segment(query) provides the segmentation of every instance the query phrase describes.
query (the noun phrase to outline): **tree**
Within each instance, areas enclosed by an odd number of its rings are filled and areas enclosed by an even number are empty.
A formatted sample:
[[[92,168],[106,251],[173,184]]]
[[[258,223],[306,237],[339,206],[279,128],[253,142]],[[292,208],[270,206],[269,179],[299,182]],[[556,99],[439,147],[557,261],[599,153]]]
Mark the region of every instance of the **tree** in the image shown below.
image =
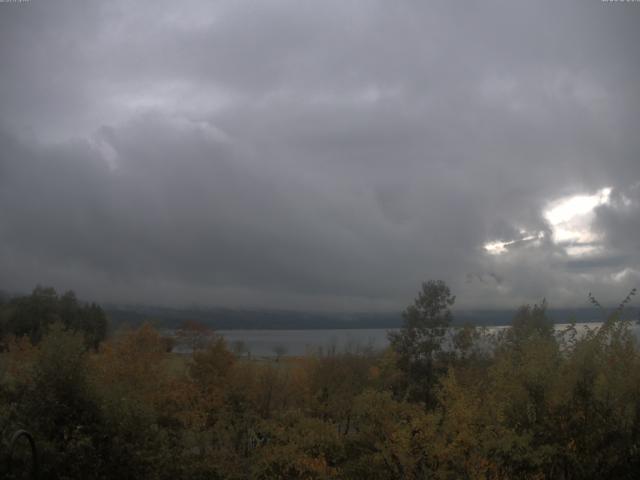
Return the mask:
[[[276,356],[276,362],[279,362],[280,358],[285,355],[286,355],[287,351],[287,347],[281,344],[276,344],[272,349],[273,352]]]
[[[87,474],[99,461],[99,453],[95,450],[101,424],[101,418],[98,403],[90,388],[90,378],[88,373],[86,348],[81,335],[64,329],[61,323],[57,322],[50,326],[48,334],[44,336],[39,346],[33,367],[33,379],[18,389],[20,396],[17,402],[18,417],[34,435],[40,450],[43,470],[43,478],[59,479],[64,478],[98,478]]]
[[[148,322],[135,330],[123,332],[103,344],[99,354],[90,356],[90,376],[93,389],[99,402],[102,421],[101,430],[94,435],[94,440],[98,442],[101,470],[99,478],[172,478],[170,471],[179,467],[173,458],[181,453],[182,443],[169,434],[168,427],[175,423],[166,418],[166,413],[172,413],[171,389],[183,388],[182,384],[170,383],[170,372],[167,366],[168,355],[162,337]],[[158,476],[158,472],[167,472],[165,477]],[[85,474],[70,478],[87,478]]]
[[[547,304],[544,298],[539,306],[536,304],[532,306],[526,305],[521,306],[513,319],[511,328],[508,332],[508,338],[515,343],[519,343],[532,336],[535,335],[545,338],[552,338],[554,331],[553,321],[547,317]]]
[[[225,340],[221,337],[216,337],[215,341],[211,342],[207,349],[196,351],[193,354],[193,362],[190,367],[190,374],[194,381],[205,391],[221,390],[225,387],[225,382],[236,359],[233,353],[228,350]]]
[[[279,479],[302,479],[315,480],[337,478],[343,478],[338,469],[334,466],[338,458],[342,457],[341,438],[332,425],[318,419],[306,417],[299,411],[294,410],[278,418],[262,422],[261,433],[268,440],[261,448],[257,450],[250,463],[252,472],[251,478],[258,480]]]
[[[426,413],[420,406],[409,402],[395,400],[389,393],[366,390],[354,400],[354,424],[353,433],[345,439],[346,460],[342,468],[344,474],[338,478],[355,479],[364,478],[374,480],[409,479],[414,480],[432,478],[457,478],[455,477],[433,477],[432,458],[435,426],[430,414]]]
[[[28,336],[33,343],[38,343],[47,332],[50,326],[56,322],[61,322],[63,326],[71,331],[83,333],[86,347],[97,349],[99,344],[107,335],[107,319],[101,307],[96,304],[86,304],[79,302],[73,290],[58,296],[54,288],[37,286],[30,295],[12,298],[4,305],[0,305],[0,335]]]
[[[410,399],[424,402],[428,405],[432,404],[435,399],[432,391],[438,374],[444,371],[439,361],[445,335],[451,324],[452,318],[450,307],[454,305],[455,299],[445,282],[439,280],[424,282],[418,296],[414,301],[403,313],[404,324],[399,332],[389,332],[389,339],[392,347],[398,355],[398,366],[405,373],[407,382],[406,391]]]
[[[214,331],[206,325],[197,321],[189,320],[185,320],[177,330],[176,335],[179,343],[187,347],[191,353],[207,348],[217,337]]]

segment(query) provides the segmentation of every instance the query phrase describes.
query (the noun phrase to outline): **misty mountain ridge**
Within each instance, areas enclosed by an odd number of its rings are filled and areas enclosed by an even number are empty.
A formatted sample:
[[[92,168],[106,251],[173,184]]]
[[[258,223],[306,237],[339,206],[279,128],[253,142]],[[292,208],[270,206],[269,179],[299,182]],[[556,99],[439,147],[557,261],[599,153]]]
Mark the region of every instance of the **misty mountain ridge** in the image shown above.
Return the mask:
[[[163,328],[178,328],[185,320],[196,321],[217,330],[252,329],[294,330],[317,329],[359,329],[400,328],[403,321],[402,313],[386,312],[327,313],[323,312],[261,309],[235,309],[218,307],[208,308],[173,308],[149,306],[123,306],[109,305],[104,308],[114,328],[123,325],[135,326],[148,322]],[[469,310],[457,310],[453,309],[453,325],[473,324],[479,326],[502,326],[510,324],[516,312],[515,309]],[[601,321],[606,314],[593,308],[550,308],[547,313],[554,323],[567,323],[573,321],[580,323]],[[629,310],[629,318],[636,318],[637,312]]]

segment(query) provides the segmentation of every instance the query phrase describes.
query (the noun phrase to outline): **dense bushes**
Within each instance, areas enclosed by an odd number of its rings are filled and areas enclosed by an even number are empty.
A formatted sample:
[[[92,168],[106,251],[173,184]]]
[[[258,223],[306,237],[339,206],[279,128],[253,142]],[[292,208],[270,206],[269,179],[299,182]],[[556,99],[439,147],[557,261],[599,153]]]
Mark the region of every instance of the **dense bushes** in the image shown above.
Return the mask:
[[[329,352],[299,359],[287,358],[274,362],[235,358],[221,339],[216,339],[189,358],[167,353],[162,338],[149,326],[117,335],[95,351],[87,347],[84,336],[61,323],[52,324],[37,346],[19,339],[7,341],[7,351],[1,355],[0,421],[24,426],[34,432],[43,454],[44,478],[263,479],[552,479],[636,478],[640,468],[640,350],[628,324],[614,315],[599,329],[579,336],[574,327],[555,334],[541,306],[520,309],[513,328],[495,336],[469,327],[457,331],[459,349],[453,352],[432,342],[446,341],[445,336],[428,332],[430,315],[438,315],[437,328],[449,317],[436,309],[411,319],[411,328],[423,328],[419,335],[404,330],[403,349],[374,353],[369,351]],[[431,376],[416,387],[415,367],[421,347],[430,353],[426,365]],[[410,345],[411,339],[429,341],[429,346]],[[402,358],[408,350],[414,357]]]

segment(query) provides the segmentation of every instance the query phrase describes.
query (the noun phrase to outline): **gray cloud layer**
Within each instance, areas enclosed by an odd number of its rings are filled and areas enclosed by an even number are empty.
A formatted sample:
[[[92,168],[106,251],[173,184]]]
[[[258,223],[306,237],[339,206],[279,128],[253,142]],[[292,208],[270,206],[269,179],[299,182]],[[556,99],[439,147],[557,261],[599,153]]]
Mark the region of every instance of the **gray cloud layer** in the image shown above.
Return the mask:
[[[554,305],[582,305],[589,289],[605,301],[616,301],[640,281],[640,57],[637,53],[640,5],[593,2],[486,2],[473,6],[450,2],[236,2],[48,2],[0,5],[0,289],[25,290],[39,282],[76,290],[83,296],[104,301],[326,309],[397,309],[408,303],[423,279],[442,278],[452,284],[463,306],[504,306],[547,298]],[[568,195],[594,193],[604,187],[612,187],[611,202],[596,208],[592,227],[599,235],[596,249],[585,255],[570,255],[555,241],[543,213],[549,202]],[[482,246],[492,240],[514,241],[502,255],[489,255]],[[546,232],[543,239],[517,241],[524,232]]]

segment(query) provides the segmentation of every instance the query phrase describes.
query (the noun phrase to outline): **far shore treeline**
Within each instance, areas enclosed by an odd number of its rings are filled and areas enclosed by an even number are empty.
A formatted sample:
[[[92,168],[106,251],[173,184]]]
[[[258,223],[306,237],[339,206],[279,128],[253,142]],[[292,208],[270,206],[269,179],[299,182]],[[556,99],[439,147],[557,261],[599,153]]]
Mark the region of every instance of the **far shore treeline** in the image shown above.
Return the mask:
[[[383,352],[362,348],[322,351],[302,357],[256,359],[233,350],[207,326],[193,319],[182,332],[193,343],[190,355],[175,355],[159,331],[149,323],[117,329],[107,323],[108,316],[99,305],[80,302],[72,292],[62,294],[39,286],[28,296],[0,296],[0,427],[3,434],[25,428],[34,436],[40,456],[41,479],[256,479],[374,479],[483,479],[490,480],[523,479],[636,479],[640,470],[640,348],[631,328],[633,289],[615,309],[604,309],[590,293],[591,320],[602,320],[601,326],[578,333],[574,322],[557,332],[553,322],[573,320],[552,318],[545,302],[522,306],[511,318],[509,329],[494,330],[455,321],[452,309],[456,299],[445,282],[425,281],[414,302],[402,312],[400,328],[389,332],[390,345]],[[0,478],[13,478],[7,470],[7,448],[0,447]],[[17,447],[13,465],[29,466],[19,462],[25,452]]]
[[[351,329],[385,329],[400,328],[404,322],[400,312],[365,312],[343,313],[263,309],[199,308],[175,308],[139,305],[123,305],[105,304],[99,306],[108,320],[108,329],[114,331],[122,327],[138,327],[151,322],[156,328],[179,329],[185,321],[195,321],[215,330],[249,330],[253,329],[268,330]],[[476,326],[509,326],[517,310],[503,309],[456,310],[451,325],[472,324]],[[592,322],[602,320],[601,315],[591,307],[578,308],[547,308],[547,317],[555,323],[580,322]],[[14,305],[18,303],[24,304],[37,303],[39,297],[50,295],[57,296],[56,292],[51,288],[36,287],[31,295],[12,295],[0,291],[0,305],[13,301]],[[59,297],[67,296],[74,299],[71,303],[77,302],[74,292],[67,292]]]
[[[140,326],[152,319],[158,327],[175,329],[180,327],[185,319],[196,321],[216,330],[297,330],[320,329],[381,329],[400,328],[403,323],[403,316],[398,312],[384,313],[367,312],[345,313],[327,313],[308,311],[271,310],[218,308],[167,308],[143,306],[119,306],[107,305],[103,307],[114,329],[121,325]],[[516,312],[516,309],[483,309],[479,310],[456,310],[451,324],[461,326],[469,323],[479,326],[505,326],[510,324]],[[592,307],[581,308],[552,308],[547,311],[548,317],[555,323],[600,321],[601,317]]]

